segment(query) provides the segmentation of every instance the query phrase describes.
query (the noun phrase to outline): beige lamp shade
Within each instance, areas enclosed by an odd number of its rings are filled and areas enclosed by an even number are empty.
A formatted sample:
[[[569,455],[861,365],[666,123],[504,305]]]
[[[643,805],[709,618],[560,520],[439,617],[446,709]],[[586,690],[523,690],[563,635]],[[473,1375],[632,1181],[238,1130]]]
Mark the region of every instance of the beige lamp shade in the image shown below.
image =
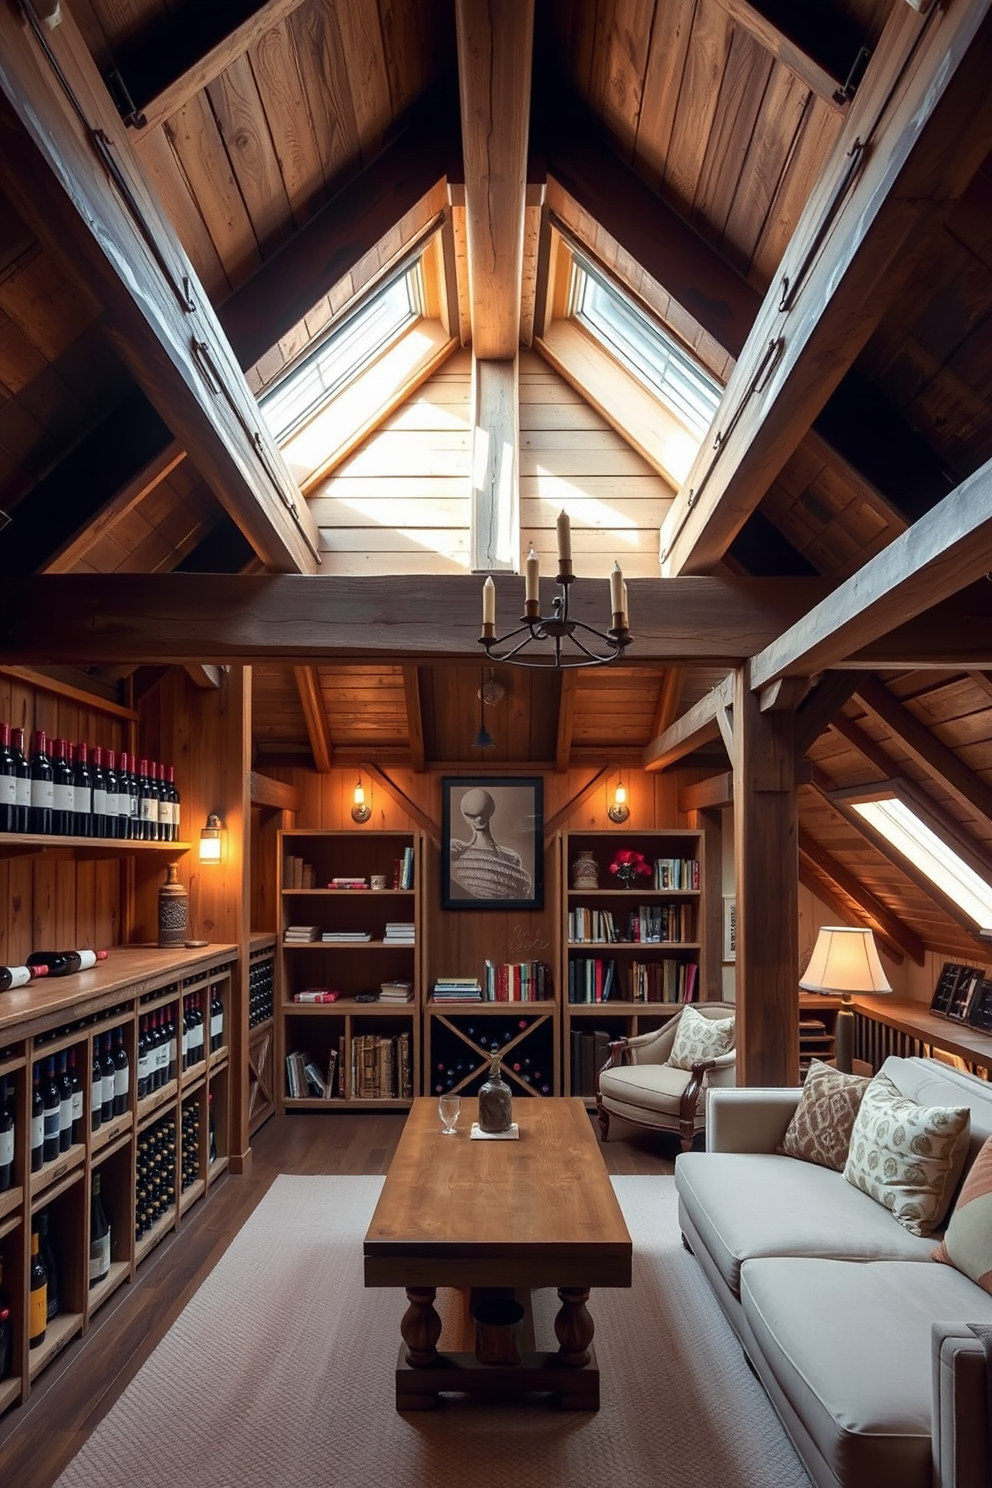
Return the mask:
[[[799,984],[805,990],[826,993],[887,993],[892,991],[881,964],[871,929],[854,927],[821,927],[808,964]]]

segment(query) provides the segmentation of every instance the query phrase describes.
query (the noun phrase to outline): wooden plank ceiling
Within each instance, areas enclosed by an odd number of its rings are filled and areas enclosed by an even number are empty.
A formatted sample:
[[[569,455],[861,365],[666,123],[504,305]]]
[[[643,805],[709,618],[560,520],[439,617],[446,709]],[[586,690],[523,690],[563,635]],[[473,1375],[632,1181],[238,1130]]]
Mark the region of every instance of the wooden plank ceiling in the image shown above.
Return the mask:
[[[494,192],[476,139],[460,140],[455,8],[441,0],[250,0],[214,7],[183,0],[63,0],[66,22],[50,36],[53,49],[82,47],[92,96],[109,87],[123,118],[112,146],[157,199],[256,392],[358,299],[428,226],[442,224],[450,333],[461,347],[308,493],[324,573],[423,573],[425,605],[435,575],[469,568],[473,295],[469,276],[478,190]],[[556,0],[536,8],[532,108],[507,108],[497,127],[529,126],[527,183],[496,198],[522,212],[519,321],[520,534],[550,560],[556,510],[570,508],[580,573],[602,575],[620,550],[631,576],[659,573],[657,533],[677,493],[603,410],[531,349],[546,330],[551,229],[586,251],[726,382],[766,297],[778,294],[784,256],[811,202],[826,211],[850,119],[868,107],[897,44],[924,58],[931,28],[974,18],[975,46],[988,47],[986,6],[967,0],[907,20],[903,0],[820,0],[798,8],[761,0]],[[113,313],[11,165],[0,164],[0,513],[0,573],[235,572],[260,566],[254,532],[188,454],[168,402],[136,378]],[[757,504],[719,557],[733,574],[849,577],[992,456],[992,166],[985,158],[932,213],[885,313],[851,350],[838,386],[767,475]],[[499,702],[480,702],[486,666],[403,665],[255,668],[257,763],[314,759],[323,768],[375,759],[429,765],[631,766],[666,728],[722,679],[712,668],[622,666],[550,678],[498,666]],[[992,826],[979,788],[970,801],[955,768],[992,788],[992,688],[982,672],[883,673],[896,715],[855,690],[819,720],[801,801],[804,876],[850,913],[852,882],[931,946],[973,956],[974,943],[836,809],[833,788],[904,775],[992,862]],[[5,74],[0,122],[8,140],[20,139],[17,74]],[[723,745],[713,738],[692,763],[725,770]],[[496,742],[484,753],[472,745],[482,720]],[[926,756],[913,726],[945,751]]]

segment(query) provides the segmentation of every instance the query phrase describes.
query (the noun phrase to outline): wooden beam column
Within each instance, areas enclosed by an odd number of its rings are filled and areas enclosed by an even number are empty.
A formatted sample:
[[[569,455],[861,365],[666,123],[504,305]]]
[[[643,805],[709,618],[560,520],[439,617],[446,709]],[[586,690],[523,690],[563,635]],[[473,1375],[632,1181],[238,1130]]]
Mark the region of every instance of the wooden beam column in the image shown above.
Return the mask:
[[[512,359],[519,347],[529,117],[535,0],[455,0],[465,182],[465,208],[473,350],[478,359]]]
[[[790,1085],[798,1081],[798,829],[795,765],[795,714],[791,708],[761,713],[745,665],[736,672],[734,696],[734,746],[735,858],[737,913],[736,959],[737,1043],[737,1076],[739,1085]]]
[[[518,571],[520,563],[519,507],[519,358],[489,362],[474,355],[472,379],[472,455],[471,568],[477,572]]]

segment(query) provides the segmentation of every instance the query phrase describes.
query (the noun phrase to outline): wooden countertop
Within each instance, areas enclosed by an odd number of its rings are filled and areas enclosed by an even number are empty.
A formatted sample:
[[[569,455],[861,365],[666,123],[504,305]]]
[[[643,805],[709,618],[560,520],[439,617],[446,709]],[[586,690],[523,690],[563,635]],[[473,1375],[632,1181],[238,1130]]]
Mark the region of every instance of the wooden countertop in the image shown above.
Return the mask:
[[[63,1022],[83,1018],[103,1006],[117,994],[140,996],[176,980],[233,960],[237,954],[237,946],[231,943],[217,943],[195,949],[180,948],[164,949],[149,944],[110,948],[107,959],[88,970],[55,979],[41,978],[24,987],[0,993],[0,1042],[45,1031]]]

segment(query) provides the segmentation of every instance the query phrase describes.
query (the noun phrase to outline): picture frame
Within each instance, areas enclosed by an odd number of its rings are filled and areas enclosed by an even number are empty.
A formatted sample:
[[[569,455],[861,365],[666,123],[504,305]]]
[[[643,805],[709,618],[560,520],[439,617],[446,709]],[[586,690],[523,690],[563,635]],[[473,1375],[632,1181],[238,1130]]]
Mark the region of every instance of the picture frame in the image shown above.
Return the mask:
[[[442,777],[441,894],[443,909],[543,909],[544,850],[543,779],[539,777],[456,777]]]

